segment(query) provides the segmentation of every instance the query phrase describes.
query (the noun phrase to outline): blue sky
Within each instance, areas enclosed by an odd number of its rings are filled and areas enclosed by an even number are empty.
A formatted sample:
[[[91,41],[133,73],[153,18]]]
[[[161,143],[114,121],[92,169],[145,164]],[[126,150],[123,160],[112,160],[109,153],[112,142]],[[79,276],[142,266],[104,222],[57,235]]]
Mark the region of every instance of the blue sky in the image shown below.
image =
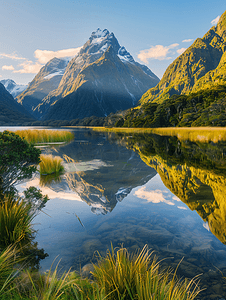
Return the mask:
[[[176,0],[168,1],[146,1],[94,0],[75,1],[71,0],[14,0],[0,1],[0,80],[8,78],[13,79],[18,83],[25,84],[31,81],[43,65],[54,56],[76,55],[77,48],[83,45],[97,28],[106,29],[114,33],[121,46],[125,46],[137,62],[146,64],[155,74],[161,78],[168,65],[185,49],[189,47],[197,37],[201,37],[214,25],[210,23],[223,13],[226,9],[225,0],[200,0],[180,1]]]

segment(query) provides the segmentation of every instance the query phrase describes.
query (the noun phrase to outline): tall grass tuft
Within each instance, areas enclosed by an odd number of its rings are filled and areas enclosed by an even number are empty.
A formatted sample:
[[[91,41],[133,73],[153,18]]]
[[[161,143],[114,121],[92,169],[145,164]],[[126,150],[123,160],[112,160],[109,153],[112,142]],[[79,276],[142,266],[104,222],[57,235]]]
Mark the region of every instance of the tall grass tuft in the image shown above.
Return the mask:
[[[67,290],[73,284],[74,280],[70,278],[70,270],[59,277],[57,273],[58,264],[54,271],[50,269],[47,273],[43,274],[36,272],[32,272],[28,270],[23,272],[20,276],[17,287],[19,293],[21,297],[25,296],[30,299],[34,299],[36,300],[43,299],[47,300],[64,299],[63,295],[64,296]]]
[[[0,252],[0,295],[7,292],[8,289],[9,291],[9,286],[12,282],[14,278],[15,272],[14,266],[17,261],[16,255],[18,251],[16,250],[14,246],[10,245],[12,246],[7,247],[4,251]]]
[[[156,258],[151,259],[152,252],[150,253],[146,245],[139,254],[133,255],[129,254],[127,250],[123,248],[118,250],[116,253],[112,246],[111,252],[108,251],[106,258],[100,258],[98,266],[94,266],[95,269],[93,275],[100,288],[104,289],[107,296],[106,299],[120,299],[129,300],[133,299],[146,300],[179,300],[183,299],[190,300],[194,299],[200,291],[195,281],[181,281],[176,278],[176,273],[172,274],[169,270],[160,273],[159,263],[157,263]]]
[[[39,171],[41,175],[45,175],[54,174],[52,173],[58,174],[64,171],[64,167],[62,165],[63,160],[61,157],[57,156],[55,156],[55,157],[50,154],[51,155],[41,155],[40,157],[41,161],[39,165]]]
[[[48,130],[42,129],[44,130],[19,130],[15,131],[15,134],[19,135],[20,137],[25,139],[27,142],[35,144],[42,143],[66,142],[70,141],[75,138],[74,137],[73,133],[69,132],[71,131],[61,130]]]
[[[5,248],[11,244],[18,243],[23,244],[28,242],[32,239],[33,235],[33,231],[31,225],[34,215],[30,213],[30,204],[26,203],[20,198],[14,199],[14,197],[9,195],[10,196],[5,195],[0,204],[0,248]]]
[[[161,271],[159,265],[155,257],[151,258],[152,254],[148,249],[146,245],[138,254],[129,254],[125,248],[122,248],[117,251],[112,247],[111,251],[107,251],[107,256],[103,258],[100,255],[98,265],[94,266],[93,279],[82,278],[74,272],[69,271],[58,277],[58,264],[54,271],[50,270],[44,274],[27,270],[20,273],[16,280],[14,287],[11,293],[12,297],[3,299],[33,299],[37,300],[41,299],[46,300],[64,299],[89,300],[183,300],[194,300],[200,291],[195,280],[177,280],[176,273],[169,270]],[[9,267],[4,274],[3,284],[10,274],[11,269]],[[0,261],[0,273],[1,271],[1,259]]]

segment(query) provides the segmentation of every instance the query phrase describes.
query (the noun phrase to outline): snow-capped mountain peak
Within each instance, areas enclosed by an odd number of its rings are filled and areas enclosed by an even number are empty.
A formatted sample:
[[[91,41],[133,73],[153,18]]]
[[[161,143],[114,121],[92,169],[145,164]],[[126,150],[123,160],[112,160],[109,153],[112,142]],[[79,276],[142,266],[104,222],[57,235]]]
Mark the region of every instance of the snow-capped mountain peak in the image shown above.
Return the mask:
[[[122,62],[126,62],[135,63],[134,59],[133,58],[130,53],[126,50],[124,46],[122,47],[120,47],[118,51],[118,56],[121,60]]]
[[[17,84],[11,79],[3,79],[5,80],[1,80],[0,83],[2,83],[6,89],[14,98],[21,93],[27,88],[27,85],[21,85]]]
[[[107,29],[101,30],[99,27],[96,31],[92,32],[90,39],[104,38],[105,37],[108,35],[109,35],[109,31]]]
[[[89,55],[102,55],[111,45],[115,53],[120,59],[123,63],[135,63],[134,59],[124,46],[120,46],[117,39],[116,38],[112,32],[110,33],[107,29],[101,30],[99,27],[96,31],[92,32],[92,33],[88,41],[83,47],[78,55],[78,57],[84,53],[86,52]]]

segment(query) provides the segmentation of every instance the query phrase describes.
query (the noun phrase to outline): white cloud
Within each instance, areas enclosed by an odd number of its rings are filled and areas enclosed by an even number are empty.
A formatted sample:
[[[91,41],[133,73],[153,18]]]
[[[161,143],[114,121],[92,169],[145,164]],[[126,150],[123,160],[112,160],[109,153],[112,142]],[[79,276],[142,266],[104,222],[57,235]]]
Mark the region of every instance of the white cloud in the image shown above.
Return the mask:
[[[193,41],[193,39],[185,39],[181,42],[189,42]]]
[[[17,188],[21,194],[23,190],[30,187],[30,186],[34,186],[40,189],[43,195],[45,195],[47,194],[50,199],[60,198],[61,199],[78,201],[82,201],[82,200],[78,194],[69,190],[65,192],[61,191],[62,192],[57,192],[51,189],[51,187],[40,187],[39,184],[39,179],[37,178],[35,178],[28,182],[24,183],[23,183],[17,186]]]
[[[11,64],[10,66],[4,65],[3,67],[2,65],[2,70],[14,70],[14,68]]]
[[[211,23],[214,27],[215,24],[216,26],[220,18],[220,16],[217,16],[216,18],[211,21]]]
[[[177,50],[175,51],[180,55],[188,48],[181,48]]]
[[[138,57],[142,62],[147,63],[148,63],[148,59],[152,59],[163,60],[170,59],[172,58],[167,56],[170,52],[170,50],[175,48],[180,45],[176,43],[175,43],[168,46],[159,45],[153,46],[152,45],[150,49],[143,50],[142,49],[138,55]]]
[[[15,60],[25,60],[25,58],[21,57],[17,57],[19,56],[15,53],[9,54],[4,53],[0,53],[0,58],[7,58]]]
[[[18,70],[14,70],[14,73],[34,73],[34,74],[38,73],[41,68],[44,65],[42,65],[37,62],[33,63],[32,61],[26,60],[26,61],[20,64],[19,63],[19,67],[23,67],[22,68]]]
[[[77,47],[79,48],[74,48],[61,50],[57,51],[41,50],[37,49],[34,53],[34,56],[38,59],[39,63],[44,64],[45,64],[51,59],[55,57],[59,58],[68,57],[73,57],[78,54],[78,53],[81,48],[82,47]]]
[[[176,207],[183,210],[187,210],[187,208],[182,206],[178,206]]]
[[[141,188],[136,191],[135,191],[134,195],[135,195],[139,198],[147,200],[147,202],[158,203],[163,202],[169,205],[175,205],[172,201],[165,199],[166,196],[162,193],[168,193],[160,190],[156,190],[148,191],[147,192],[146,187],[141,187]]]

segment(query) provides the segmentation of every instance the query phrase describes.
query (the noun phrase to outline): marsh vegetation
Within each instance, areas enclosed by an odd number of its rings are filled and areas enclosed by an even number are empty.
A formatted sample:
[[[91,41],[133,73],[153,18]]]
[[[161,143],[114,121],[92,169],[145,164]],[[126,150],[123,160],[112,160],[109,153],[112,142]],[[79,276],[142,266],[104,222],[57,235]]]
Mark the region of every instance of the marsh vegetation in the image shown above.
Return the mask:
[[[49,130],[41,129],[43,130],[38,130],[34,129],[36,130],[19,130],[15,131],[15,134],[19,135],[22,139],[23,138],[28,142],[34,144],[42,143],[67,142],[71,141],[74,137],[74,136],[70,131],[62,130]]]
[[[176,136],[179,140],[183,140],[183,141],[187,140],[195,142],[201,142],[205,143],[212,142],[216,143],[222,141],[226,141],[226,128],[224,127],[176,127],[154,128],[126,128],[120,127],[122,128],[113,127],[115,128],[98,127],[94,127],[93,130],[97,131],[121,133],[128,133],[134,134],[138,133],[142,134],[147,133],[151,133],[164,136]]]
[[[195,299],[200,292],[197,282],[197,278],[192,280],[181,280],[177,278],[176,273],[169,269],[161,271],[159,263],[146,246],[141,251],[135,254],[129,254],[126,248],[121,248],[117,249],[112,248],[105,257],[99,257],[98,263],[94,266],[94,270],[91,274],[93,279],[83,278],[75,272],[66,272],[60,276],[56,267],[52,272],[51,268],[47,273],[43,274],[26,270],[13,269],[12,258],[15,257],[15,249],[11,247],[3,251],[0,255],[0,264],[1,278],[0,285],[1,292],[0,299],[82,299],[115,300],[120,299],[129,300],[134,299],[147,300],[151,299],[156,300],[180,300],[182,299],[191,300]]]
[[[57,156],[50,155],[46,155],[42,154],[43,155],[40,155],[41,162],[39,164],[39,171],[41,175],[59,174],[63,172],[64,170],[64,168],[62,164],[63,160],[61,157]]]

